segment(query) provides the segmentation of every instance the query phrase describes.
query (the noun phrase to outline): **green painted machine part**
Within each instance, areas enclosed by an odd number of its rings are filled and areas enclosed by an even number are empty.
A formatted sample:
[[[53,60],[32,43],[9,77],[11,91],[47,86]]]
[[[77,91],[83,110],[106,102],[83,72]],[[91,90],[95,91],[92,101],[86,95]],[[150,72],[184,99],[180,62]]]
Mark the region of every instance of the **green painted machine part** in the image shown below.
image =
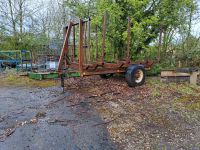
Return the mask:
[[[10,67],[14,65],[15,65],[15,66],[18,72],[19,68],[20,70],[21,71],[25,71],[32,70],[32,56],[31,51],[27,50],[5,50],[7,51],[0,50],[0,68],[2,70],[1,68],[5,68],[6,66],[10,66]]]
[[[37,73],[32,72],[28,73],[29,78],[32,79],[37,80],[52,79],[60,77],[58,76],[60,75],[56,72],[43,72]],[[70,73],[66,73],[65,72],[64,77],[80,77],[80,74],[77,72],[71,72]]]

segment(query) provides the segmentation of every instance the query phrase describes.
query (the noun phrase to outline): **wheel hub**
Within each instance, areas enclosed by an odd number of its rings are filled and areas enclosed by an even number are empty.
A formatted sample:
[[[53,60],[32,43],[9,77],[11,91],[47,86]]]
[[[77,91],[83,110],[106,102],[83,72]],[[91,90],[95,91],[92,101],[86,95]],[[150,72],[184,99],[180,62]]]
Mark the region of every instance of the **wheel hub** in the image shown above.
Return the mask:
[[[142,80],[144,76],[144,74],[142,70],[140,69],[138,69],[135,74],[134,77],[135,77],[135,81],[136,83],[140,83]]]

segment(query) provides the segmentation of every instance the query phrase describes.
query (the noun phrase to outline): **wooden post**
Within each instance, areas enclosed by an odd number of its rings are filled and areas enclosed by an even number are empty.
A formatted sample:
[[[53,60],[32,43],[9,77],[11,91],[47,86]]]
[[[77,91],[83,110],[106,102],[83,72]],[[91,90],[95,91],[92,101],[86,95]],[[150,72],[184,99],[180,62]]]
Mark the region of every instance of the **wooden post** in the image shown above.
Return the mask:
[[[158,63],[160,63],[161,55],[162,41],[163,27],[164,26],[160,25],[160,29],[159,42],[159,46],[157,54],[157,59]]]
[[[190,84],[195,85],[197,85],[197,82],[198,72],[192,72],[190,76]]]
[[[179,68],[183,67],[182,66],[182,64],[180,60],[179,59],[178,64]]]

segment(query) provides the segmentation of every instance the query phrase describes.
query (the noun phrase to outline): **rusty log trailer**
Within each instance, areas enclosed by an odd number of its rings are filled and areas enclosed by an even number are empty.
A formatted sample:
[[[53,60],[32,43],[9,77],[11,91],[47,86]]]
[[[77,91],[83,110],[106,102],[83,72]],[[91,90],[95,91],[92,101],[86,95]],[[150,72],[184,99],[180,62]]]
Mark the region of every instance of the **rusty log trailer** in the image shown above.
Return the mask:
[[[131,21],[129,16],[128,19],[128,27],[127,33],[128,31],[127,47],[124,54],[125,54],[124,58],[120,60],[115,58],[114,62],[105,62],[104,57],[105,57],[106,37],[106,15],[104,15],[103,20],[103,24],[102,39],[100,43],[98,37],[98,28],[96,25],[93,35],[95,35],[95,60],[91,61],[91,26],[90,19],[86,20],[81,20],[77,23],[70,22],[64,29],[64,43],[61,52],[58,65],[57,71],[61,76],[62,81],[60,82],[64,82],[63,75],[63,71],[67,68],[66,72],[79,72],[80,76],[100,75],[103,79],[109,77],[114,74],[119,73],[125,73],[125,77],[127,82],[130,87],[138,86],[143,84],[145,80],[145,68],[150,68],[153,62],[151,61],[139,61],[131,62],[129,57],[130,53],[131,29]],[[77,40],[76,35],[78,35],[78,43]],[[102,46],[99,48],[99,44]],[[101,50],[99,55],[99,49]],[[72,33],[71,38],[69,37]],[[60,85],[64,86],[63,83]],[[78,30],[78,33],[75,32]]]

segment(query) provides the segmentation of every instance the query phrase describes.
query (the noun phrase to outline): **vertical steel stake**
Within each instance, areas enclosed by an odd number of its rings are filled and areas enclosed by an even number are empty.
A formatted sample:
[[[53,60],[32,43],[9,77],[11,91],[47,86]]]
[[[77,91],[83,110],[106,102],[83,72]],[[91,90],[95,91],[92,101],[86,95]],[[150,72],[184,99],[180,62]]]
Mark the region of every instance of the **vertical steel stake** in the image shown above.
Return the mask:
[[[106,12],[104,15],[103,31],[103,36],[102,49],[101,58],[102,64],[104,62],[105,50],[105,45],[106,31]]]
[[[61,86],[63,90],[63,94],[65,92],[64,85],[64,74],[62,72],[60,76],[61,78]]]
[[[84,75],[82,74],[83,72],[83,25],[84,25],[82,20],[80,20],[79,25],[79,70],[82,77]]]

